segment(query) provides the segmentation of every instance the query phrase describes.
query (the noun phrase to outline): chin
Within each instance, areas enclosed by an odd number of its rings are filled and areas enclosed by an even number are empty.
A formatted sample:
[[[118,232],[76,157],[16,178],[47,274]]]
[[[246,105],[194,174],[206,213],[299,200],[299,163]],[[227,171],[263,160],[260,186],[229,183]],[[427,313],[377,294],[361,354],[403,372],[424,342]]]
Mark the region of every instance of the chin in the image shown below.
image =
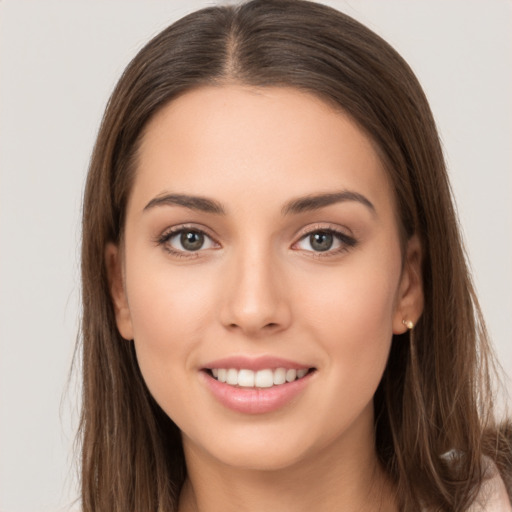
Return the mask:
[[[225,451],[217,456],[219,462],[227,466],[241,470],[250,471],[261,471],[269,472],[278,471],[291,468],[301,463],[306,457],[306,453],[297,451],[296,449],[268,444],[264,447],[248,444],[244,446],[235,445],[229,452]]]
[[[184,446],[186,453],[200,452],[201,456],[207,455],[214,462],[240,470],[259,471],[278,471],[300,466],[329,454],[331,450],[344,436],[343,429],[327,432],[318,427],[300,428],[297,423],[291,427],[284,428],[275,424],[257,424],[253,423],[235,428],[225,429],[223,434],[219,434],[221,428],[207,437],[200,436],[194,440],[184,435]]]

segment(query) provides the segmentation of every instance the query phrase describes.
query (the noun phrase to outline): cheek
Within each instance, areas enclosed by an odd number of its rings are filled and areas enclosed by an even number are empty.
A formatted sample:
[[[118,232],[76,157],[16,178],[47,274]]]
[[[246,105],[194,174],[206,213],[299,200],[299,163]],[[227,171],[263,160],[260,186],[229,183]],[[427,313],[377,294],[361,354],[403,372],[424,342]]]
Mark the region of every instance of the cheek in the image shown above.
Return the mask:
[[[388,258],[380,261],[360,259],[357,264],[342,266],[329,274],[324,280],[317,278],[316,286],[309,286],[311,293],[303,293],[300,302],[301,311],[298,317],[302,318],[303,328],[310,331],[323,347],[331,364],[340,368],[339,378],[344,380],[345,385],[356,384],[363,385],[365,380],[370,388],[377,385],[387,361],[393,332],[393,316],[400,273],[400,254],[390,254]]]
[[[391,322],[395,305],[400,273],[399,264],[393,265],[378,265],[369,263],[367,266],[363,264],[342,266],[320,277],[314,276],[309,286],[303,286],[300,292],[300,298],[297,302],[305,306],[300,314],[323,319],[317,323],[325,326],[334,325],[338,326],[343,330],[350,328],[363,332],[377,325],[387,325],[391,333]]]
[[[135,258],[132,263],[132,268],[138,270],[131,273],[127,263],[127,275],[130,276],[126,283],[138,363],[148,386],[157,399],[159,393],[159,386],[168,386],[171,380],[178,379],[178,373],[190,366],[190,358],[199,346],[212,314],[212,299],[214,295],[213,284],[201,278],[201,272],[180,272],[164,261],[156,263],[145,263],[145,272],[140,272]]]

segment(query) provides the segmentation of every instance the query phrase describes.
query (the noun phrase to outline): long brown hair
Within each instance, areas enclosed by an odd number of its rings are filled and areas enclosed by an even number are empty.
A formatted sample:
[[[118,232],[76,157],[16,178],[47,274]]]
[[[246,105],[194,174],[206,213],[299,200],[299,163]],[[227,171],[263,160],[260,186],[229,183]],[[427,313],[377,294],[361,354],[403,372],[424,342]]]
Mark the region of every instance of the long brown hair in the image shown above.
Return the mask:
[[[82,260],[83,311],[82,328],[83,402],[80,433],[82,446],[82,507],[84,512],[175,511],[186,471],[179,430],[151,397],[140,374],[132,342],[122,339],[117,330],[109,289],[104,254],[107,242],[121,242],[125,210],[136,166],[137,147],[145,126],[156,112],[178,95],[200,85],[234,83],[261,87],[289,86],[314,94],[350,115],[376,144],[393,184],[403,240],[417,233],[423,244],[423,278],[425,309],[413,333],[394,337],[385,373],[374,398],[376,451],[383,466],[395,484],[402,510],[418,510],[421,505],[444,511],[466,511],[482,483],[484,453],[506,466],[508,460],[498,448],[500,436],[484,437],[484,429],[493,427],[491,382],[492,356],[485,328],[469,275],[436,126],[423,91],[408,65],[386,42],[355,20],[326,6],[300,0],[254,0],[239,6],[212,7],[193,13],[170,26],[148,43],[127,67],[108,103],[91,161],[84,198]]]

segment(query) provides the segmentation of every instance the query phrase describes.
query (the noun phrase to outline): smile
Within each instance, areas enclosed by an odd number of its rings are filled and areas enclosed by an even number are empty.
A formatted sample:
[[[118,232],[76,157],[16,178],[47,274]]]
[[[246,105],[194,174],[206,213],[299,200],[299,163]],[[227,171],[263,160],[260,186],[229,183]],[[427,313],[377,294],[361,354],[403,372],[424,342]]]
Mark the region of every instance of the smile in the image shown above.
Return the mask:
[[[271,413],[289,405],[299,398],[310,386],[311,382],[316,380],[317,369],[313,367],[307,368],[303,366],[286,361],[269,358],[254,360],[243,358],[230,358],[207,366],[199,374],[204,385],[221,405],[238,413],[247,414],[260,414]]]
[[[231,386],[235,386],[247,388],[269,388],[282,385],[303,378],[311,370],[306,368],[290,369],[280,367],[275,369],[263,369],[256,371],[249,369],[221,368],[214,368],[209,371],[212,377],[221,383],[225,383]]]

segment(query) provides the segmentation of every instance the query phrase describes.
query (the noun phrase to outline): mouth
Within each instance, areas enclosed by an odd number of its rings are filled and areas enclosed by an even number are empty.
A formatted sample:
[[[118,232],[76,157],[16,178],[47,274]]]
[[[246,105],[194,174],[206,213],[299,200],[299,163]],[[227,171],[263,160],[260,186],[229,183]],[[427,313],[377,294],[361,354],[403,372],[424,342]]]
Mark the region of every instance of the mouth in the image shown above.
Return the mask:
[[[317,368],[308,366],[304,363],[267,355],[256,357],[250,357],[239,355],[208,362],[199,372],[202,377],[202,381],[218,403],[234,412],[253,415],[271,413],[287,407],[299,400],[301,396],[308,395],[308,390],[317,389],[313,384],[316,380]]]
[[[279,387],[302,379],[317,370],[314,368],[287,368],[280,367],[276,368],[268,368],[255,371],[250,369],[224,368],[207,368],[203,371],[216,381],[231,386],[241,388],[265,389]]]

